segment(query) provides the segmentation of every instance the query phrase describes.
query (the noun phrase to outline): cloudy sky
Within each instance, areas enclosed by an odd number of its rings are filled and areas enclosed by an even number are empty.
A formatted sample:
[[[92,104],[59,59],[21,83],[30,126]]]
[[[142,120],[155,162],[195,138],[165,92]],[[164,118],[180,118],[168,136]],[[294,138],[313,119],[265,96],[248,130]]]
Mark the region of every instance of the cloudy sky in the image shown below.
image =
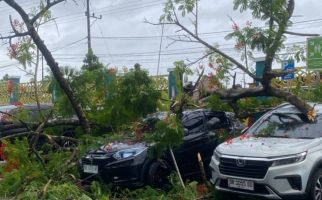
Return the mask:
[[[153,75],[157,73],[158,57],[162,27],[144,23],[145,18],[153,22],[157,22],[161,14],[165,0],[91,0],[91,12],[103,18],[99,20],[92,19],[92,44],[94,52],[104,64],[121,69],[123,66],[132,67],[135,63],[139,63]],[[76,0],[77,4],[70,0],[65,3],[61,3],[51,10],[56,23],[49,23],[42,26],[39,33],[61,66],[67,65],[79,69],[87,49],[87,32],[85,12],[86,0]],[[234,57],[239,58],[239,54],[234,48],[234,40],[226,41],[223,37],[232,30],[229,15],[239,24],[244,25],[249,19],[254,25],[263,26],[260,22],[253,21],[249,13],[241,13],[233,10],[233,0],[200,0],[200,36],[210,43],[218,43],[221,49]],[[168,36],[179,34],[175,26],[165,26],[160,63],[160,74],[167,74],[167,68],[172,67],[175,60],[194,60],[203,55],[205,49],[202,45],[194,43],[176,43],[170,46],[171,41]],[[300,32],[317,33],[322,34],[322,0],[297,0],[293,19],[294,25],[289,30]],[[1,45],[0,50],[0,77],[6,74],[22,76],[22,81],[27,81],[30,77],[18,68],[16,61],[10,60],[7,54],[7,45]],[[10,32],[9,15],[19,19],[16,13],[3,2],[0,2],[0,34],[5,35]],[[17,0],[26,10],[30,10],[38,4],[40,0]],[[304,46],[306,38],[302,37],[288,36],[287,45],[298,44]],[[188,21],[184,21],[188,27],[192,27]],[[193,70],[198,66],[192,66]],[[254,55],[263,56],[258,54]]]

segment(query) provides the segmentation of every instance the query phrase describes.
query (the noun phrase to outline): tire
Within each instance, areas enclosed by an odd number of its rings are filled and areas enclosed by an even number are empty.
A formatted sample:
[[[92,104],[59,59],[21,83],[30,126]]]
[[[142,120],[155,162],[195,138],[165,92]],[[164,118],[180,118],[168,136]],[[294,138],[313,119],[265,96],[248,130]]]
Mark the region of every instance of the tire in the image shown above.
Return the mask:
[[[319,169],[314,175],[312,181],[310,180],[308,180],[312,183],[309,186],[308,194],[309,196],[308,200],[322,200],[322,169]]]
[[[157,162],[153,162],[150,166],[147,175],[147,184],[154,187],[159,188],[161,188],[169,184],[168,176],[170,175],[171,171],[168,167],[165,161],[155,161]]]

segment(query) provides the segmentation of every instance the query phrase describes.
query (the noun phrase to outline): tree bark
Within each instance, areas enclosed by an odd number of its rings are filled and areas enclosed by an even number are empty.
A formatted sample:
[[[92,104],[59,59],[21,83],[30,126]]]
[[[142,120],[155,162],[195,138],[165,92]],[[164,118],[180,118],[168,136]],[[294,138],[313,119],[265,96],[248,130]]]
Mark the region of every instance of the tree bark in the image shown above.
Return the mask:
[[[67,81],[63,76],[63,75],[60,70],[59,67],[51,53],[47,47],[41,39],[32,22],[28,15],[21,6],[17,4],[14,0],[4,0],[8,5],[18,12],[21,17],[26,25],[29,34],[33,41],[36,45],[44,57],[54,76],[60,86],[67,96],[79,119],[80,123],[82,126],[85,133],[89,134],[90,132],[90,128],[89,121],[88,121],[81,105],[77,98],[76,98],[72,89]]]
[[[311,112],[313,108],[304,101],[295,95],[293,95],[293,94],[276,88],[270,87],[268,91],[268,93],[270,96],[274,96],[282,99],[288,102],[296,107],[303,113],[307,115]]]

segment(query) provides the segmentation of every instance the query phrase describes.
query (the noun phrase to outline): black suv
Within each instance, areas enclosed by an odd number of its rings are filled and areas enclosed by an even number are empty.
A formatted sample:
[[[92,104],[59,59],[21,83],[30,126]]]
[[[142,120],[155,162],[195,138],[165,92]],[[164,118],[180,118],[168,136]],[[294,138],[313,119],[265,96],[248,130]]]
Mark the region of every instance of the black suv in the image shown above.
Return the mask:
[[[133,187],[139,187],[148,184],[154,186],[158,186],[165,182],[167,176],[175,169],[169,152],[164,153],[161,159],[150,159],[148,155],[148,150],[151,145],[144,142],[134,143],[113,143],[103,146],[96,150],[89,151],[79,162],[79,168],[81,177],[84,182],[89,182],[96,179],[101,179],[116,186]],[[180,171],[185,179],[200,180],[201,175],[196,153],[201,153],[207,173],[209,172],[209,163],[214,150],[219,143],[219,132],[233,133],[242,129],[243,125],[236,119],[232,113],[224,112],[214,112],[209,110],[201,109],[200,110],[186,111],[183,113],[182,122],[185,129],[185,135],[182,143],[179,147],[174,149],[174,154],[178,164]],[[148,116],[144,121],[150,126],[157,121],[165,118],[166,113],[159,113]]]

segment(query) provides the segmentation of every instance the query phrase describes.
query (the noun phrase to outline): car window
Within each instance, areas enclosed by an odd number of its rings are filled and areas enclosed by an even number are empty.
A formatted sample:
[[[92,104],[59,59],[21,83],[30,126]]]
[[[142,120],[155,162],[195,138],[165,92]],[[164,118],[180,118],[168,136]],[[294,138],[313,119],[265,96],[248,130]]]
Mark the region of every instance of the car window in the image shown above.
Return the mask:
[[[198,112],[192,112],[184,115],[182,119],[182,121],[184,128],[188,130],[189,134],[197,133],[200,132],[204,130],[204,113],[200,111]]]
[[[250,134],[262,137],[275,137],[296,138],[315,138],[322,137],[322,115],[318,115],[316,122],[310,123],[305,114],[299,113],[274,113],[267,116],[254,126],[249,129],[249,134]]]
[[[194,133],[202,131],[204,126],[204,120],[203,122],[204,118],[202,116],[198,116],[193,118],[192,118],[188,120],[183,123],[184,127],[184,128],[188,129],[189,133]]]
[[[213,128],[228,128],[230,127],[230,123],[228,118],[223,114],[225,113],[221,113],[207,112],[206,115],[206,117],[208,121],[214,118],[218,118],[220,121],[221,122],[217,123],[217,126]]]

